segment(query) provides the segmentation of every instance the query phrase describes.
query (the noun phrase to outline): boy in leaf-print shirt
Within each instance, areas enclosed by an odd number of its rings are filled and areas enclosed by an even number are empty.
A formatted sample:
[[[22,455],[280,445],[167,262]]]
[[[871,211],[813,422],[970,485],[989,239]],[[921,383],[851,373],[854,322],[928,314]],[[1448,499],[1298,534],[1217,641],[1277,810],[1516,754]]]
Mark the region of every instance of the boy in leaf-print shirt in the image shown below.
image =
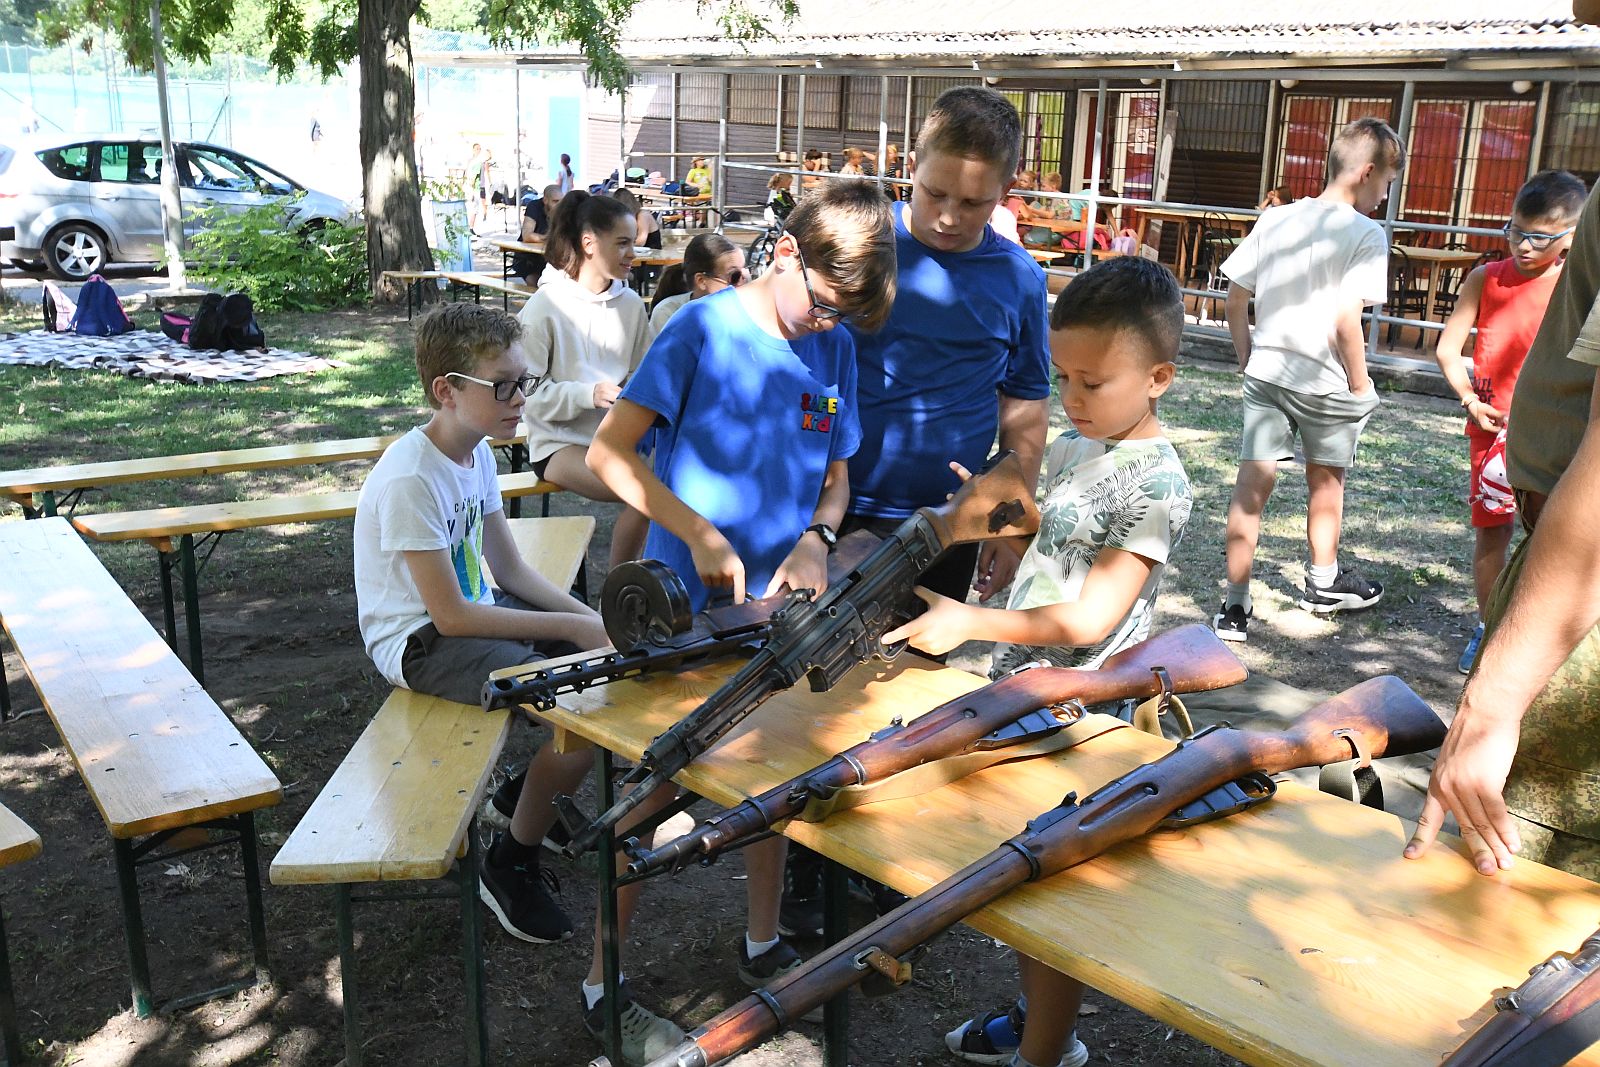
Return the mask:
[[[1089,668],[1146,636],[1161,575],[1193,508],[1187,476],[1157,417],[1157,401],[1172,383],[1184,317],[1180,289],[1168,269],[1139,257],[1117,257],[1078,275],[1057,300],[1051,316],[1050,350],[1064,410],[1073,425],[1050,448],[1041,526],[1018,568],[1005,610],[957,601],[918,587],[928,611],[883,637],[885,645],[902,639],[936,656],[968,640],[995,640],[992,673],[1001,674],[1030,661]],[[1019,1067],[1083,1067],[1090,1054],[1073,1030],[1084,987],[1081,983],[1019,952],[1022,995],[1008,1007],[975,1016],[945,1035],[952,1053],[971,1062]]]

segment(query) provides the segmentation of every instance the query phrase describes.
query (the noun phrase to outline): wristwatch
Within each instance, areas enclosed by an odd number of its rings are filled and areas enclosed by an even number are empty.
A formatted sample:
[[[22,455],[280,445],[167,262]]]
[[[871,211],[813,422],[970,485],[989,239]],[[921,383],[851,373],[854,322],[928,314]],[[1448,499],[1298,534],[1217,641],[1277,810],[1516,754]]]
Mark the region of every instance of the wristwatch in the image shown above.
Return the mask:
[[[1470,409],[1472,404],[1478,402],[1480,398],[1474,393],[1460,398],[1460,406],[1464,409]]]
[[[803,533],[815,532],[830,550],[836,546],[838,541],[838,535],[832,527],[825,523],[818,523],[806,528]]]

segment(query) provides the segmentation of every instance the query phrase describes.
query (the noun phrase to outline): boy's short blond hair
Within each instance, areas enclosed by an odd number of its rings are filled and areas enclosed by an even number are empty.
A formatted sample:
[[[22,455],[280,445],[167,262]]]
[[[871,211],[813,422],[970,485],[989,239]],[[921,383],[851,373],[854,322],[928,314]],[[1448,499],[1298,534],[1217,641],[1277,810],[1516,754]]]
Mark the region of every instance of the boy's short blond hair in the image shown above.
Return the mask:
[[[517,318],[502,310],[474,303],[451,302],[434,309],[420,320],[415,331],[415,360],[425,397],[430,407],[437,409],[440,405],[431,388],[432,382],[439,377],[453,373],[474,375],[480,361],[498,357],[520,339],[523,327]]]
[[[1345,171],[1371,162],[1386,170],[1398,173],[1405,166],[1405,149],[1396,132],[1386,123],[1379,119],[1368,117],[1350,122],[1339,131],[1331,144],[1328,161],[1328,177],[1330,182]]]
[[[856,326],[871,332],[881,327],[887,319],[896,294],[897,262],[893,223],[888,200],[876,186],[866,182],[830,181],[806,195],[786,219],[784,229],[795,238],[808,267],[818,272],[837,291],[840,308]]]
[[[922,159],[935,152],[983,162],[995,167],[997,175],[1008,183],[1016,173],[1021,154],[1021,120],[1016,107],[1001,93],[987,87],[961,86],[946,91],[938,97],[925,119],[916,139],[916,148]]]

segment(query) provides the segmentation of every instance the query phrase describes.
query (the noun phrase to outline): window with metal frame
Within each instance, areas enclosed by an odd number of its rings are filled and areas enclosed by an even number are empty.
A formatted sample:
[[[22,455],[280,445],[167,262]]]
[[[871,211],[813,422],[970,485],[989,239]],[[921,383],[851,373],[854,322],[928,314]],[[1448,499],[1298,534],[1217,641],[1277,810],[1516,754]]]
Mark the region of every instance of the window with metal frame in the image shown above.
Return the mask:
[[[1111,90],[1106,93],[1107,115],[1101,145],[1101,186],[1113,195],[1137,199],[1150,199],[1153,193],[1161,94],[1154,90]],[[1097,90],[1079,90],[1072,175],[1068,180],[1069,191],[1088,188],[1092,180],[1096,125],[1099,121],[1099,95]],[[1118,208],[1112,215],[1120,223],[1122,212]]]
[[[1375,117],[1392,124],[1395,105],[1391,97],[1296,93],[1282,96],[1279,106],[1279,135],[1277,141],[1277,180],[1268,185],[1287,184],[1294,198],[1319,194],[1326,183],[1326,166],[1329,147],[1336,132],[1345,125],[1362,118]]]
[[[730,81],[728,119],[729,123],[772,127],[776,124],[778,115],[778,76],[772,75],[733,74]]]
[[[679,76],[678,118],[683,121],[718,122],[722,116],[722,78],[721,74],[687,73]]]
[[[1416,100],[1413,105],[1408,162],[1402,177],[1400,219],[1437,224],[1497,228],[1507,220],[1517,191],[1527,178],[1537,104],[1533,99],[1445,99]],[[1459,243],[1483,252],[1500,245],[1498,239],[1486,237],[1460,237],[1439,233],[1420,233],[1407,242],[1431,246]]]
[[[1600,85],[1574,83],[1553,88],[1541,167],[1568,170],[1590,179],[1600,175]]]
[[[1166,107],[1179,113],[1175,144],[1178,151],[1245,153],[1260,156],[1262,149],[1262,136],[1267,120],[1268,83],[1256,81],[1195,81],[1175,80],[1168,83]]]

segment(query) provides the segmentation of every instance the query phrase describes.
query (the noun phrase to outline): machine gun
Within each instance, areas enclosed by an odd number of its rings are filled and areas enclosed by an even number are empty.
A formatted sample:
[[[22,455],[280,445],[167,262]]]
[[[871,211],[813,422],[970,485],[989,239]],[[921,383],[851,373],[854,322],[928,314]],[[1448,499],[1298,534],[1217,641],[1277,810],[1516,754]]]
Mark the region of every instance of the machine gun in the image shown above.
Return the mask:
[[[890,661],[904,649],[904,641],[885,646],[880,637],[923,610],[913,591],[919,576],[943,552],[954,545],[1032,534],[1040,518],[1016,454],[1007,453],[987,471],[970,479],[940,507],[919,509],[820,596],[809,590],[792,591],[770,618],[724,640],[749,644],[765,626],[765,639],[748,663],[690,714],[653,740],[622,784],[635,786],[608,810],[590,821],[566,796],[556,802],[573,837],[566,851],[572,856],[592,849],[599,837],[769,698],[806,678],[814,692],[827,691],[858,664],[873,656]],[[560,692],[640,673],[625,663],[551,671],[550,664],[535,665],[530,683],[493,675],[485,691],[486,708],[527,699],[538,705]],[[625,637],[670,641],[684,616],[673,596],[642,589],[627,602],[635,608],[622,628]]]
[[[1534,967],[1521,985],[1494,998],[1496,1013],[1440,1062],[1442,1067],[1559,1067],[1600,1040],[1600,930],[1595,931],[1572,956],[1560,952]]]
[[[1018,886],[1065,870],[1163,826],[1186,825],[1229,814],[1269,799],[1276,787],[1269,774],[1348,759],[1422,752],[1440,745],[1446,728],[1432,710],[1397,678],[1384,676],[1365,681],[1308,711],[1282,733],[1249,732],[1218,726],[1200,732],[1160,759],[1136,768],[1080,801],[1070,793],[1060,806],[1031,820],[1025,830],[983,857],[715,1017],[672,1052],[653,1061],[648,1067],[709,1067],[751,1048],[798,1018],[873,973],[898,986],[910,980],[910,966],[902,958],[924,942]],[[608,1067],[609,1061],[600,1056],[591,1067]]]
[[[900,719],[815,768],[715,816],[675,840],[654,849],[641,848],[636,841],[626,842],[628,881],[682,868],[694,860],[707,865],[723,852],[758,840],[778,823],[803,812],[811,802],[830,800],[839,790],[881,780],[922,764],[983,749],[999,750],[1020,745],[1062,730],[1082,716],[1084,707],[1114,700],[1217,689],[1243,681],[1248,673],[1228,648],[1204,625],[1194,624],[1148,639],[1109,658],[1096,670],[1081,670],[1040,666],[1024,669],[946,703],[904,724]]]

